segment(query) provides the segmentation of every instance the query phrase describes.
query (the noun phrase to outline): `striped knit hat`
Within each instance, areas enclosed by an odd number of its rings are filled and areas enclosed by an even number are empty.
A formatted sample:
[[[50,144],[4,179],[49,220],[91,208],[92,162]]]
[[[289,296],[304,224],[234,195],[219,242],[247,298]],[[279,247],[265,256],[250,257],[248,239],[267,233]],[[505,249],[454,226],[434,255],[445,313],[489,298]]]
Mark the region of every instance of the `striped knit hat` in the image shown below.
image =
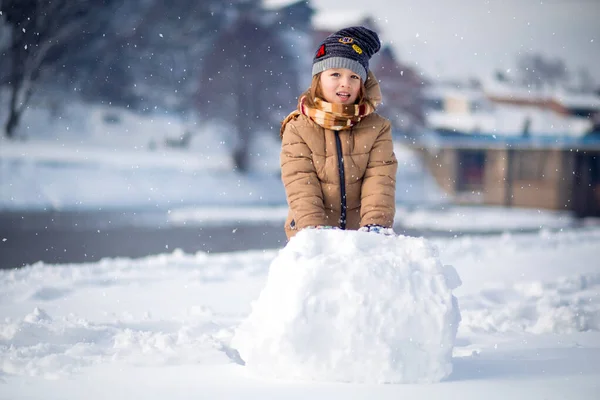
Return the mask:
[[[313,60],[312,74],[313,76],[328,69],[337,68],[345,68],[351,70],[361,77],[362,81],[365,82],[367,77],[369,66],[369,59],[380,49],[381,45],[377,33],[367,28],[360,26],[343,29],[332,34],[325,39],[320,45]]]

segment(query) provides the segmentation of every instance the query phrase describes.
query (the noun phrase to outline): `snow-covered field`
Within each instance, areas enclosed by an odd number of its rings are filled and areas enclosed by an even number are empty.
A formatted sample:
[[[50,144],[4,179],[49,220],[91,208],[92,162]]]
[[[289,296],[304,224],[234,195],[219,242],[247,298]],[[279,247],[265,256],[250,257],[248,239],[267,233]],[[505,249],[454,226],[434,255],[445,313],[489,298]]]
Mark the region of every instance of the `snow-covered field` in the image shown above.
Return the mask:
[[[383,331],[402,335],[407,318],[383,319],[383,315],[403,316],[403,309],[385,309],[403,304],[407,315],[415,316],[416,304],[427,297],[425,291],[414,291],[422,278],[413,279],[414,306],[360,281],[355,281],[355,291],[326,278],[328,273],[309,268],[319,279],[312,282],[290,263],[288,276],[281,261],[294,259],[293,251],[312,248],[313,262],[325,262],[315,254],[332,252],[331,241],[300,238],[293,250],[244,252],[218,255],[172,253],[140,259],[107,259],[95,264],[67,265],[36,265],[0,273],[0,398],[4,399],[207,398],[391,398],[532,399],[596,399],[600,384],[600,271],[597,261],[597,250],[600,246],[600,228],[560,232],[463,238],[423,241],[426,248],[437,246],[440,264],[454,266],[463,284],[455,290],[462,317],[451,360],[452,374],[441,382],[425,384],[392,384],[328,382],[326,373],[320,381],[281,379],[259,374],[253,365],[243,366],[239,354],[230,347],[236,328],[247,318],[262,290],[268,285],[273,296],[273,284],[284,284],[291,288],[295,279],[337,301],[338,313],[351,312],[356,305],[349,294],[371,289],[373,298],[389,301],[378,303],[380,313],[371,312],[369,321],[357,319],[355,325],[381,324]],[[275,304],[261,333],[281,338],[281,326],[297,328],[302,322],[290,319],[290,296],[303,297],[297,289],[280,294],[282,303]],[[308,337],[296,332],[297,351],[303,354],[326,342],[321,336],[300,346],[298,340]],[[361,353],[361,360],[345,354],[356,365],[367,362],[364,358],[387,360],[376,345],[371,353]],[[344,246],[348,253],[346,270],[360,271],[354,264],[362,250]],[[429,325],[415,339],[425,338],[448,327]],[[356,338],[357,330],[347,326],[345,331],[335,332],[334,338]],[[426,255],[413,256],[412,270],[422,268]],[[380,238],[362,239],[365,247],[381,247]],[[425,310],[420,314],[425,322],[441,311]],[[330,313],[325,301],[308,310]],[[361,272],[366,282],[374,282],[375,272]],[[417,245],[399,241],[409,255]],[[439,344],[423,342],[423,352],[431,351]],[[331,361],[334,353],[323,349],[323,362]],[[376,364],[364,371],[365,377],[381,366]],[[340,375],[348,372],[342,364],[336,366]],[[319,365],[318,357],[306,365]],[[399,299],[406,299],[407,293],[397,293]],[[314,335],[320,328],[311,324]],[[269,275],[270,266],[277,272]]]
[[[64,117],[58,119],[39,109],[27,110],[26,119],[19,132],[28,138],[23,141],[9,141],[0,137],[0,210],[89,210],[122,208],[151,209],[175,209],[192,206],[222,206],[285,205],[285,196],[279,173],[279,158],[280,142],[277,133],[263,133],[254,138],[250,151],[251,173],[241,174],[234,170],[231,154],[235,141],[231,133],[221,126],[203,126],[166,116],[141,116],[131,112],[108,107],[73,104],[66,108]],[[411,204],[443,204],[449,200],[424,170],[417,155],[399,144],[396,150],[400,163],[397,196],[399,202]],[[191,135],[186,147],[173,146],[186,131]],[[0,111],[0,124],[4,118]]]

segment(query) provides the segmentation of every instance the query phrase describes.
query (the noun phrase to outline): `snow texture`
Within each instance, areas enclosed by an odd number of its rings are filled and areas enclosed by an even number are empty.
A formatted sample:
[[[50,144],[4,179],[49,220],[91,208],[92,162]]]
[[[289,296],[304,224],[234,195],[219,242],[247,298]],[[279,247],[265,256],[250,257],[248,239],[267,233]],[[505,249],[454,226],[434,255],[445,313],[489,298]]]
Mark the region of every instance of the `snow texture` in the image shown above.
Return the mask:
[[[600,375],[600,278],[597,259],[600,242],[599,226],[532,233],[434,238],[403,248],[416,259],[437,246],[441,263],[455,266],[463,285],[453,290],[459,302],[461,318],[453,351],[451,376],[437,384],[405,384],[399,385],[347,384],[300,381],[287,382],[258,375],[250,359],[246,367],[231,344],[234,337],[251,312],[252,304],[266,287],[273,293],[273,278],[286,285],[272,308],[271,321],[281,321],[290,316],[281,312],[289,289],[301,272],[326,274],[308,265],[308,256],[331,244],[328,232],[313,243],[295,238],[285,250],[267,250],[219,254],[174,252],[137,259],[117,258],[91,263],[55,265],[39,263],[18,269],[0,270],[0,399],[33,399],[68,400],[141,399],[150,400],[203,398],[214,399],[374,399],[453,399],[468,400],[545,399],[552,400],[575,399],[597,400]],[[357,254],[349,247],[376,248],[381,237],[364,233],[361,240],[338,240],[331,253],[344,251],[348,266],[336,264],[338,282],[328,288],[332,294],[345,285]],[[289,260],[304,259],[303,267],[292,264],[275,266],[274,260],[283,263],[282,252]],[[385,270],[380,262],[363,269],[362,273]],[[366,288],[368,282],[357,277],[359,287]],[[333,278],[319,281],[324,289]],[[423,330],[417,337],[421,339],[432,332]],[[409,243],[402,238],[388,240]],[[280,277],[270,276],[278,269]],[[323,342],[317,336],[315,347]],[[376,291],[371,296],[383,297]]]
[[[271,264],[266,284],[247,319],[240,324],[232,340],[232,346],[238,350],[248,369],[260,375],[288,379],[375,383],[404,383],[437,382],[449,376],[452,371],[451,359],[460,315],[457,302],[451,291],[462,284],[454,268],[440,262],[436,248],[424,238],[399,237],[352,231],[307,229],[300,232],[279,253]]]

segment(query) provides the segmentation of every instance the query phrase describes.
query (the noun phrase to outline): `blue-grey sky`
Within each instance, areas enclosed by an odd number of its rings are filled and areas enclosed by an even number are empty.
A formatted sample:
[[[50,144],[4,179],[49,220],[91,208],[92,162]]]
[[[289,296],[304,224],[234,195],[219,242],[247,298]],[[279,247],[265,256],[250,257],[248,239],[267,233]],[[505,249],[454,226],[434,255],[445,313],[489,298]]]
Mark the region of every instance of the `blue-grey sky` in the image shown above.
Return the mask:
[[[600,0],[344,0],[340,1],[324,0],[310,0],[310,4],[318,10],[314,22],[320,27],[339,28],[356,22],[360,16],[372,16],[380,26],[380,36],[386,42],[392,44],[400,59],[412,66],[416,66],[430,76],[466,77],[474,75],[484,78],[490,75],[495,68],[514,70],[516,57],[521,52],[539,52],[547,56],[564,58],[572,73],[581,67],[586,67],[595,79],[596,83],[600,85]],[[264,0],[268,4],[283,4],[292,2],[285,0]]]

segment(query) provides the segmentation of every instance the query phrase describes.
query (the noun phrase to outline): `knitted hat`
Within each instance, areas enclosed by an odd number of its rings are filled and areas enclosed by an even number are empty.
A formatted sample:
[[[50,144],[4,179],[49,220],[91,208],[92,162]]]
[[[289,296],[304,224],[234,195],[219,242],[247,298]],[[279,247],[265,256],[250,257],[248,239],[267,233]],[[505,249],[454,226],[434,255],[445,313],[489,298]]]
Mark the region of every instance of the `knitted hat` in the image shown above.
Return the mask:
[[[361,77],[362,81],[365,82],[367,77],[369,60],[380,48],[380,41],[376,32],[361,26],[356,26],[343,29],[334,33],[329,36],[322,42],[317,51],[313,60],[312,74],[313,76],[320,72],[334,68],[345,68],[351,70]]]

